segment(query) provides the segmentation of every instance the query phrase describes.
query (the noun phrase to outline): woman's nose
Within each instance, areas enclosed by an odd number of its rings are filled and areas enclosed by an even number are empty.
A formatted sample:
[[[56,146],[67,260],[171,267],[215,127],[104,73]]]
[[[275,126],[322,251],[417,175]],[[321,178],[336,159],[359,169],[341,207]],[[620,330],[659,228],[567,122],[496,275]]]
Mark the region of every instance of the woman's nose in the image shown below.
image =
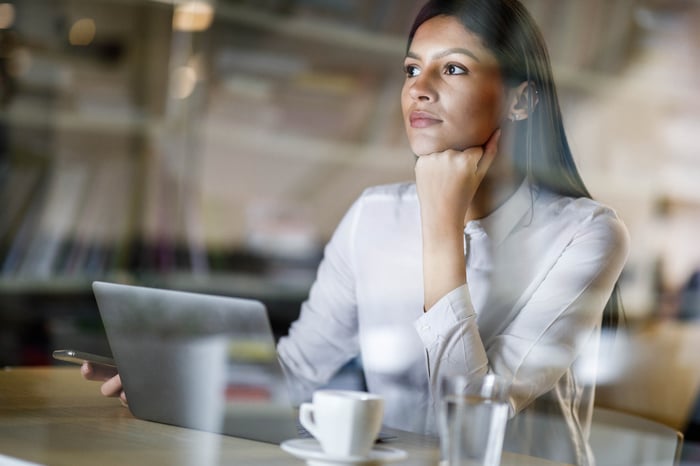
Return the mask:
[[[409,95],[415,100],[428,101],[432,101],[436,100],[437,96],[434,86],[427,71],[424,71],[423,73],[413,78],[411,84],[409,91]]]

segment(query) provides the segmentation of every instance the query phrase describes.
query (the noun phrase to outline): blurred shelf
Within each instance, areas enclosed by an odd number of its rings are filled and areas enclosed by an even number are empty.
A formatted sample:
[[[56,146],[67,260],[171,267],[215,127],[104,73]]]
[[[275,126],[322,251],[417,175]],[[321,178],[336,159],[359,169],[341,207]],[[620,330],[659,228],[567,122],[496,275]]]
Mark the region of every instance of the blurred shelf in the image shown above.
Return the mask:
[[[243,150],[247,149],[282,157],[292,157],[327,164],[350,165],[366,167],[389,168],[405,167],[411,163],[413,155],[408,147],[403,148],[399,147],[368,143],[341,142],[329,139],[278,132],[272,138],[269,130],[257,127],[231,126],[222,121],[208,121],[203,130],[203,136],[207,138],[208,142],[215,144],[230,144],[230,141],[236,141],[236,147]]]
[[[290,133],[276,132],[272,138],[270,131],[262,127],[241,125],[231,126],[226,121],[210,120],[205,123],[202,134],[213,143],[230,145],[230,141],[236,141],[236,147],[284,156],[285,155],[326,164],[351,165],[359,165],[364,167],[391,168],[406,166],[412,155],[409,148],[358,142],[341,142],[333,139],[307,136]],[[42,128],[47,126],[64,131],[85,131],[102,133],[154,135],[166,127],[163,121],[138,115],[130,116],[80,113],[76,111],[66,111],[44,112],[37,110],[24,109],[0,112],[0,120],[14,126],[26,128]],[[288,149],[294,147],[293,153]]]
[[[308,270],[291,270],[286,273],[261,275],[255,274],[231,272],[216,272],[208,274],[195,275],[185,272],[170,272],[165,274],[153,273],[138,274],[138,283],[142,285],[209,294],[217,294],[233,296],[249,297],[264,300],[303,300],[308,294],[309,289],[315,277],[315,268]]]
[[[259,28],[283,35],[301,39],[320,41],[328,45],[337,45],[389,56],[402,57],[405,52],[406,42],[406,37],[402,36],[378,33],[347,26],[340,22],[332,22],[317,18],[285,17],[275,14],[244,6],[220,3],[216,7],[216,18],[226,21]]]
[[[49,278],[30,277],[24,278],[6,278],[0,279],[0,293],[6,295],[33,293],[33,294],[44,294],[86,293],[90,292],[91,281],[81,277],[53,276]]]
[[[286,273],[265,275],[231,272],[217,272],[209,274],[196,275],[186,272],[172,272],[162,273],[152,272],[138,273],[127,271],[110,273],[104,276],[53,276],[49,278],[34,277],[0,278],[0,294],[8,296],[25,294],[42,295],[83,294],[92,295],[91,283],[95,280],[187,291],[201,293],[251,297],[270,300],[299,300],[305,298],[315,276],[315,270],[291,270]]]
[[[107,113],[84,113],[67,110],[50,111],[26,108],[24,109],[12,109],[0,112],[0,120],[10,125],[25,128],[41,128],[50,127],[58,130],[73,131],[87,131],[122,134],[137,133],[149,134],[157,131],[161,126],[160,122],[148,117],[137,115],[111,115]]]

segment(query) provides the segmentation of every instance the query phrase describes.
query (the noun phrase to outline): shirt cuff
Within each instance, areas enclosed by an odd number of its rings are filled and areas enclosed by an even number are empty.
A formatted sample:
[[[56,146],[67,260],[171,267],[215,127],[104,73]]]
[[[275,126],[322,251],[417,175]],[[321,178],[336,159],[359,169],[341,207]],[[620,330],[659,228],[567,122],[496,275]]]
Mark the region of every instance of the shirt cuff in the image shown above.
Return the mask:
[[[458,323],[475,315],[469,293],[468,286],[464,284],[453,290],[444,296],[419,318],[414,321],[414,326],[425,347],[428,348],[432,346],[450,332]]]

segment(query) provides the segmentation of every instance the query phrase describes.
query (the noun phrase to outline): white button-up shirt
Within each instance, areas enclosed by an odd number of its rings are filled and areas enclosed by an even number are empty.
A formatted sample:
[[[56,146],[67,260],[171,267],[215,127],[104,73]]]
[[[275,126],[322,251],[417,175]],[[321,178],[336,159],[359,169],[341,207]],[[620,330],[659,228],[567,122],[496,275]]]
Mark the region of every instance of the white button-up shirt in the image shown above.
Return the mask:
[[[574,199],[532,188],[525,182],[503,205],[486,218],[468,223],[465,229],[465,252],[467,259],[467,284],[452,291],[424,313],[420,208],[414,183],[371,187],[350,208],[326,247],[316,280],[296,322],[278,345],[279,358],[300,399],[328,381],[343,364],[360,354],[368,390],[385,396],[385,425],[421,432],[435,432],[435,416],[441,377],[452,374],[480,375],[491,371],[512,380],[510,404],[511,414],[506,449],[587,465],[590,453],[585,444],[593,400],[591,378],[583,380],[575,368],[585,351],[597,351],[602,311],[627,258],[629,241],[625,227],[612,210],[587,198]]]

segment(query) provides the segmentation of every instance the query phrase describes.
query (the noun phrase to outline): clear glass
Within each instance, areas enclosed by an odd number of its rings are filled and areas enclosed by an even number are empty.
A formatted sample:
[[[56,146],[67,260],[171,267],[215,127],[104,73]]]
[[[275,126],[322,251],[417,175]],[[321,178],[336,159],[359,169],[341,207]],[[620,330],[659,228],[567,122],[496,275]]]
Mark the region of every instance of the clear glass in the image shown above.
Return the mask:
[[[498,466],[500,462],[506,423],[508,418],[508,406],[507,402],[509,383],[500,376],[490,374],[483,377],[454,376],[443,379],[441,390],[441,404],[439,416],[439,424],[442,456],[445,464],[451,466]]]

